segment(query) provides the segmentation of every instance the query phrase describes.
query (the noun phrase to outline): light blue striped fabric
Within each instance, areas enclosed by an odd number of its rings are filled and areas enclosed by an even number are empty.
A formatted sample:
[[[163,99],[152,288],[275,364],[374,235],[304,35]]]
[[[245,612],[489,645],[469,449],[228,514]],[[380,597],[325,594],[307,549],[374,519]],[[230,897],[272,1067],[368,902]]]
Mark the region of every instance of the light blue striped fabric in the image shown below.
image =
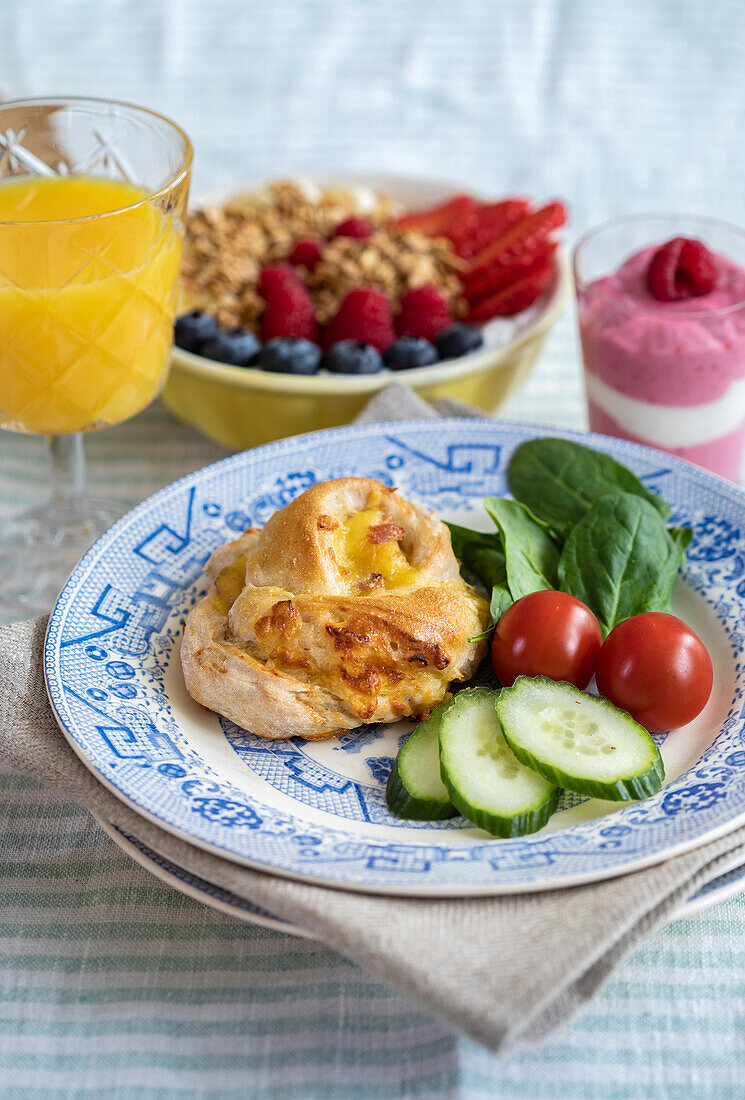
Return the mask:
[[[216,1097],[518,1097],[526,1100],[738,1098],[742,1097],[745,899],[730,900],[697,917],[672,923],[626,963],[579,1019],[539,1051],[498,1058],[445,1030],[335,953],[315,944],[245,925],[166,889],[124,856],[77,806],[23,778],[5,775],[2,784],[2,844],[0,848],[0,1095],[126,1097],[194,1095]]]
[[[6,0],[0,6],[0,95],[81,92],[144,101],[182,120],[195,139],[197,193],[263,174],[282,174],[304,166],[410,171],[455,177],[485,188],[570,197],[574,232],[617,212],[664,207],[694,210],[741,220],[744,116],[745,10],[739,0],[637,0],[610,6],[583,0],[278,0],[67,0]],[[237,923],[163,887],[123,855],[78,807],[23,777],[0,776],[0,1095],[11,1097],[413,1097],[542,1100],[739,1100],[745,1093],[745,900],[733,899],[697,917],[674,922],[627,961],[577,1021],[539,1050],[499,1059],[445,1030],[327,948]],[[131,424],[88,439],[91,488],[129,503],[222,453],[155,407]],[[577,426],[584,418],[572,318],[568,315],[555,331],[537,370],[504,412],[511,417]],[[0,513],[44,495],[46,472],[38,439],[0,438]]]

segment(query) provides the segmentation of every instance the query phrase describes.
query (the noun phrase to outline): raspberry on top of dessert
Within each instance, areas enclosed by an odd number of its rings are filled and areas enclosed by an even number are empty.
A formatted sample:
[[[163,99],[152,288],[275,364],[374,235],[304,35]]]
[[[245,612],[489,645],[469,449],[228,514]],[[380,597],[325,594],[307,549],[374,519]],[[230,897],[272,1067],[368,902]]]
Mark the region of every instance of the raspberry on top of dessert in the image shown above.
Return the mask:
[[[722,255],[715,256],[717,276],[715,288],[703,295],[661,301],[650,292],[647,273],[659,247],[653,245],[632,255],[616,272],[592,283],[581,296],[579,309],[587,369],[623,393],[654,403],[688,406],[721,397],[734,379],[745,376],[745,309],[726,312],[730,306],[745,302],[745,269]],[[671,400],[671,374],[674,382],[675,400]]]
[[[721,252],[712,252],[699,239],[678,237],[639,249],[611,273],[578,288],[578,312],[583,353],[590,425],[593,430],[656,446],[731,478],[738,477],[745,434],[745,268]]]

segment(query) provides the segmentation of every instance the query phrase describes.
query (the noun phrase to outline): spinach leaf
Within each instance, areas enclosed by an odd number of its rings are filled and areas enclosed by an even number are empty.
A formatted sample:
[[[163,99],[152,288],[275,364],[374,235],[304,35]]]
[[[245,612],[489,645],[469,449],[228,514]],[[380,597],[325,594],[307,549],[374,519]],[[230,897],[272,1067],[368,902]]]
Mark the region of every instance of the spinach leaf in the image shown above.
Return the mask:
[[[666,528],[659,512],[645,499],[627,492],[601,498],[570,532],[560,559],[558,571],[560,587],[583,601],[594,611],[605,636],[620,621],[645,611],[669,611],[672,586],[680,564],[680,548]]]
[[[687,551],[692,539],[694,533],[692,528],[678,527],[672,527],[667,529],[670,536],[680,551],[681,565],[685,564],[687,556]]]
[[[488,591],[498,585],[506,585],[507,579],[505,555],[500,546],[495,547],[477,543],[467,543],[463,549],[462,563],[466,568]]]
[[[660,496],[646,488],[632,472],[609,456],[572,441],[556,438],[542,438],[521,443],[512,456],[508,476],[511,492],[539,518],[566,536],[573,523],[579,522],[595,503],[606,495],[626,492],[648,501],[665,520],[670,516],[670,508]]]
[[[499,535],[495,532],[485,532],[468,529],[452,523],[447,523],[451,536],[451,543],[455,556],[459,559],[461,566],[461,574],[468,583],[480,584],[489,591],[496,585],[506,583],[505,559]]]
[[[468,529],[453,523],[445,522],[450,532],[452,549],[456,557],[462,561],[464,548],[467,544],[474,543],[489,546],[500,549],[499,537],[493,532],[486,532]]]
[[[509,591],[514,601],[533,591],[556,588],[558,580],[557,570],[560,552],[556,542],[545,526],[530,513],[521,503],[502,498],[487,497],[484,502],[486,510],[496,524],[500,534],[506,561],[506,574]]]
[[[492,590],[490,605],[490,625],[481,633],[468,639],[471,642],[484,640],[488,638],[504,613],[513,602],[512,597],[506,584],[495,585]]]
[[[501,617],[514,601],[506,584],[500,585],[495,585],[492,590],[490,605],[490,612],[492,620],[492,624],[496,625]]]

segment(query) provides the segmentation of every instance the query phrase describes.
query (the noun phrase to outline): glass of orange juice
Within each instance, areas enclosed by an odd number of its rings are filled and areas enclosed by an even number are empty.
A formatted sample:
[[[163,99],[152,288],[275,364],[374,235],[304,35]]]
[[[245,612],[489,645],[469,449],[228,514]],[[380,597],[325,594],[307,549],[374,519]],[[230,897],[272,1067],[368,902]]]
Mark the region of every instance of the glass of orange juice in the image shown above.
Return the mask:
[[[70,569],[90,543],[118,515],[117,509],[86,496],[82,434],[127,420],[146,407],[164,384],[170,349],[192,155],[190,140],[177,125],[152,111],[118,102],[78,98],[13,101],[0,106],[0,428],[45,436],[50,460],[51,499],[43,506],[21,514],[0,526],[0,611],[5,617],[48,609]]]

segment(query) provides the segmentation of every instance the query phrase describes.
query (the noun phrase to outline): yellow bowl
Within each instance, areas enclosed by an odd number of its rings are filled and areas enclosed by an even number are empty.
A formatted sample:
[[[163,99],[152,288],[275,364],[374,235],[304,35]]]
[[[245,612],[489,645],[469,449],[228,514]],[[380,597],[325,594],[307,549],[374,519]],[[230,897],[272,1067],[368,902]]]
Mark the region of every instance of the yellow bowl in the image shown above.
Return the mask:
[[[301,377],[223,365],[174,347],[170,375],[161,398],[176,416],[228,448],[239,450],[297,434],[351,422],[373,395],[393,380],[404,382],[427,400],[454,396],[492,414],[524,380],[537,359],[549,330],[563,311],[569,288],[569,266],[566,252],[561,248],[557,254],[555,287],[534,322],[508,344],[487,347],[467,357],[395,374],[387,372],[366,377],[322,375]],[[314,176],[311,181],[322,186],[334,184],[384,191],[406,206],[435,203],[459,189],[457,185],[399,177],[337,175]]]

